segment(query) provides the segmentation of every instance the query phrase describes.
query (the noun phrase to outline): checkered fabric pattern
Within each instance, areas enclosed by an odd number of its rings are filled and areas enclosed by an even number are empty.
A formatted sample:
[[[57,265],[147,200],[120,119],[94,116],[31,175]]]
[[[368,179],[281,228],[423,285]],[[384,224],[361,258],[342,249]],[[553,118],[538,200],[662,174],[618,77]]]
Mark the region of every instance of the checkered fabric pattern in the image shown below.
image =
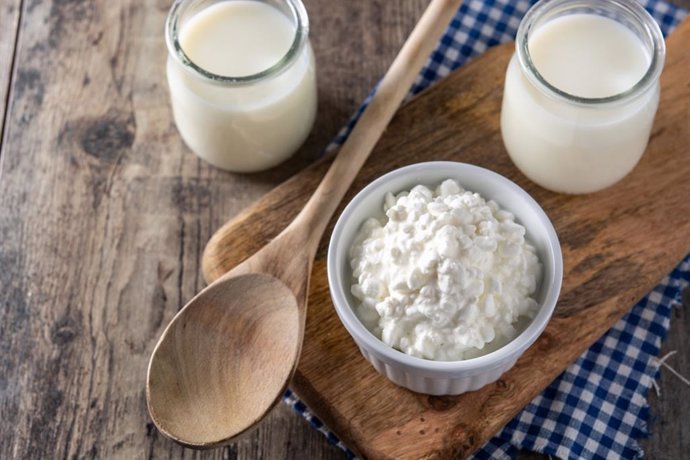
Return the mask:
[[[683,262],[604,336],[588,350],[475,455],[475,459],[513,459],[522,448],[567,459],[641,458],[642,452],[636,440],[648,434],[647,425],[649,410],[645,396],[658,377],[659,365],[655,359],[669,327],[672,310],[675,305],[680,305],[681,291],[690,285],[690,254]],[[492,46],[514,39],[521,18],[534,2],[525,0],[466,0],[461,7],[411,89],[410,96],[417,93]],[[643,4],[660,25],[666,35],[687,15],[686,11],[659,0],[642,0]],[[284,399],[314,427],[326,436],[329,442],[338,446],[352,459],[355,455],[288,389]],[[366,99],[362,106],[327,149],[332,149],[344,141],[370,98]]]

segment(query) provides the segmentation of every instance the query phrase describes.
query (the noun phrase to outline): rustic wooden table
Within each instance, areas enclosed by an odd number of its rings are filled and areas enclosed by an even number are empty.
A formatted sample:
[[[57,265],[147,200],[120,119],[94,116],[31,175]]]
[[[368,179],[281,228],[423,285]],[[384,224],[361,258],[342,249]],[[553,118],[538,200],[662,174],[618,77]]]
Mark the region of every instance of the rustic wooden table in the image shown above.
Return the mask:
[[[163,38],[163,25],[170,1],[0,0],[0,415],[0,458],[60,458],[67,457],[142,458],[216,457],[221,458],[344,458],[343,454],[285,405],[279,405],[258,430],[231,447],[201,454],[185,450],[159,435],[147,417],[144,395],[145,368],[154,343],[179,307],[204,285],[199,273],[200,253],[213,231],[253,200],[306,165],[338,131],[385,70],[428,0],[349,1],[305,0],[312,22],[312,41],[317,56],[320,93],[319,117],[313,134],[295,158],[270,172],[240,176],[219,171],[197,159],[183,144],[170,117],[164,66],[167,53]],[[654,417],[653,436],[644,443],[651,458],[680,459],[690,451],[690,432],[680,419],[690,414],[690,390],[668,373],[662,373],[662,398],[651,397]],[[680,350],[670,363],[682,371],[690,370],[690,310],[678,308],[664,348]],[[689,8],[690,0],[675,0]]]

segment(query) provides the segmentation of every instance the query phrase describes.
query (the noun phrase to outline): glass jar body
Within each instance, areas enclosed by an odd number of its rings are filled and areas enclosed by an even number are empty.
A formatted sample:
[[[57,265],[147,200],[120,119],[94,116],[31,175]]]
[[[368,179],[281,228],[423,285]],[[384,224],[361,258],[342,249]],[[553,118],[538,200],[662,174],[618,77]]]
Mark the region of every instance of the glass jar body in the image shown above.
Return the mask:
[[[307,36],[306,14],[299,0],[265,2],[277,8],[291,20],[295,21],[296,38],[287,55],[272,67],[261,73],[238,78],[211,74],[193,64],[183,53],[169,22],[168,33],[169,53],[166,70],[174,119],[181,136],[190,149],[203,159],[222,169],[238,172],[253,172],[268,169],[286,160],[298,149],[307,137],[315,120],[317,105],[317,91],[314,55]],[[194,15],[204,8],[203,2],[190,2],[183,0],[180,8],[171,10],[171,16],[175,13],[178,27],[184,27],[184,15]],[[184,10],[185,3],[192,3],[193,11]],[[288,15],[296,10],[293,19]],[[218,2],[209,1],[210,6]]]
[[[659,100],[659,86],[658,82],[647,90],[646,94],[627,104],[611,107],[583,107],[554,100],[537,90],[525,77],[514,55],[507,70],[501,114],[501,133],[509,155],[519,170],[534,182],[550,190],[563,193],[579,194],[596,192],[618,182],[631,171],[639,161],[647,146]]]

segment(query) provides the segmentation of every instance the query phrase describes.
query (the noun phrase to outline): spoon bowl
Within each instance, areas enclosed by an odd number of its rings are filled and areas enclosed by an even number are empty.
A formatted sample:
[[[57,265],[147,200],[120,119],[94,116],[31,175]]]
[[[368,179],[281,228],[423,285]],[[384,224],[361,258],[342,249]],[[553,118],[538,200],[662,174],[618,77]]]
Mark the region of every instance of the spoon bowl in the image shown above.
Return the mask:
[[[226,278],[201,292],[177,314],[173,323],[166,329],[154,351],[149,367],[147,393],[150,414],[154,422],[165,435],[184,445],[200,448],[219,446],[250,428],[270,410],[283,394],[296,362],[300,347],[300,308],[292,291],[280,280],[267,274],[255,273]]]

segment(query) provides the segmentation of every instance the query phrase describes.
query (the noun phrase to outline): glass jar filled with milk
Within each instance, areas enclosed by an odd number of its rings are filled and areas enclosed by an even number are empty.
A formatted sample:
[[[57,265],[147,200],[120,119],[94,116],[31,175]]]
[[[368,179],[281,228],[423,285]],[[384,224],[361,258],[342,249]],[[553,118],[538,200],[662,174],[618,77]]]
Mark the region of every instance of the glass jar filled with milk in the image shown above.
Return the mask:
[[[290,157],[306,139],[315,120],[317,96],[314,58],[308,38],[308,18],[301,0],[177,0],[171,8],[166,25],[166,39],[169,52],[167,74],[174,119],[183,139],[192,151],[215,166],[235,172],[253,172],[273,167]]]
[[[665,45],[661,31],[653,19],[636,0],[542,0],[532,7],[521,22],[517,35],[516,52],[508,65],[501,116],[501,131],[506,148],[515,165],[529,178],[541,186],[554,191],[574,194],[596,192],[620,180],[634,168],[646,148],[659,100],[659,80],[665,57]]]

